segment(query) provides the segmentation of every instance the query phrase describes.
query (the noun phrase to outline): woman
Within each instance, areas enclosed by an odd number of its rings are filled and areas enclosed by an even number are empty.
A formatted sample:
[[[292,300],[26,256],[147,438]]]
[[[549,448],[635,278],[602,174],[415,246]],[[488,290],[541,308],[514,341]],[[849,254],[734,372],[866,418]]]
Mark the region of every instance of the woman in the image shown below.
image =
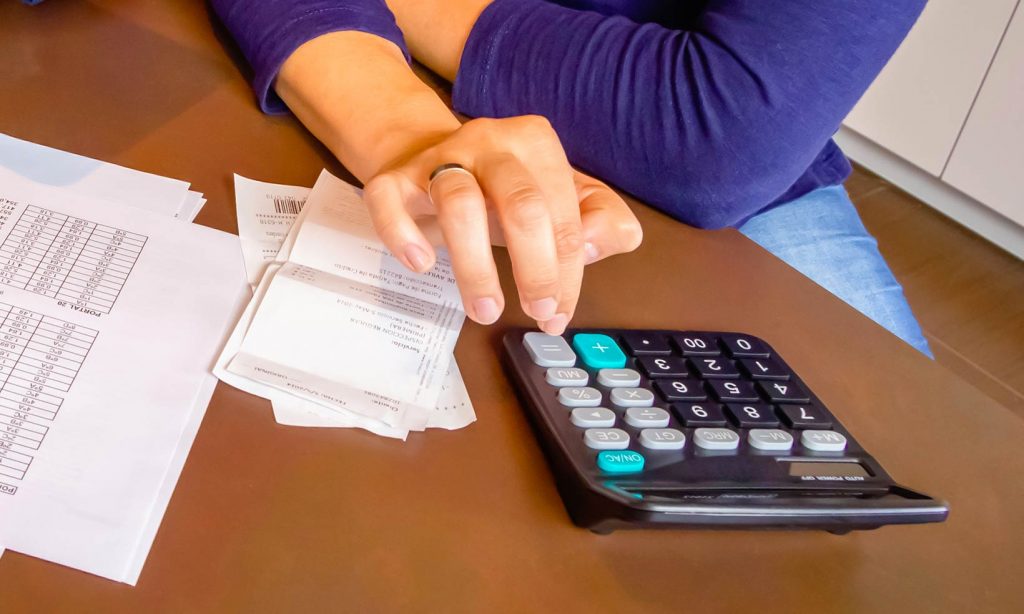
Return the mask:
[[[625,204],[601,181],[573,170],[569,162],[687,223],[702,228],[733,226],[926,354],[928,346],[898,286],[841,186],[851,169],[830,136],[897,47],[923,7],[924,0],[561,0],[212,0],[255,70],[254,87],[264,111],[292,110],[366,186],[366,200],[381,238],[407,267],[422,272],[433,264],[434,252],[422,229],[433,215],[449,249],[468,316],[483,325],[496,321],[505,306],[490,249],[491,236],[500,230],[507,242],[522,309],[548,333],[561,333],[573,315],[585,264],[638,247],[641,230]],[[408,66],[409,53],[452,83],[455,108],[477,119],[462,125]]]

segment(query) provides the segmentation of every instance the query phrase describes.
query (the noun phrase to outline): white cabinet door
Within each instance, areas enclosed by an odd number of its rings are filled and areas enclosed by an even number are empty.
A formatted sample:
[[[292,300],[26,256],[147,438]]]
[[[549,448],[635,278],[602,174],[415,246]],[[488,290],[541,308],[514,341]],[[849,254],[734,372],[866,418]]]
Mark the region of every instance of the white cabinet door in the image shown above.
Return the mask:
[[[945,165],[1016,4],[1018,0],[930,0],[919,20],[895,55],[843,124],[929,173],[938,176]]]
[[[1024,6],[1017,11],[994,60],[943,176],[943,180],[994,209],[1024,227]]]

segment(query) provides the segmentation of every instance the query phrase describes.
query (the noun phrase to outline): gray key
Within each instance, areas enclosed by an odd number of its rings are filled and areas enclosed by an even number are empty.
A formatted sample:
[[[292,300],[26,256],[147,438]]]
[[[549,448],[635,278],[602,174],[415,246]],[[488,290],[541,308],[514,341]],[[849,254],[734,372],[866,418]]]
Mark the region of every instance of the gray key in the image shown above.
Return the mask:
[[[660,450],[675,450],[682,449],[685,444],[685,435],[680,431],[676,429],[662,428],[651,428],[642,430],[639,435],[639,439],[641,446],[649,449]]]
[[[618,387],[636,387],[640,385],[640,374],[632,369],[619,369],[608,368],[599,370],[598,375],[598,384],[611,388]]]
[[[697,428],[694,433],[694,440],[697,446],[706,450],[732,450],[737,448],[740,440],[739,435],[734,431],[724,428]]]
[[[615,428],[601,429],[589,429],[584,432],[584,441],[586,446],[593,449],[602,450],[616,450],[627,449],[629,442],[629,435],[623,430]]]
[[[558,399],[561,404],[568,407],[596,407],[600,405],[601,401],[601,394],[597,389],[590,387],[565,387],[558,390]]]
[[[646,407],[631,407],[626,410],[625,415],[625,420],[628,425],[639,428],[660,428],[667,427],[669,423],[669,416],[668,412],[660,408]]]
[[[795,438],[789,433],[780,429],[750,429],[748,436],[748,442],[752,447],[760,450],[773,451],[783,451],[791,449]]]
[[[834,431],[824,430],[803,430],[801,438],[801,444],[807,449],[815,451],[834,452],[842,451],[846,448],[847,440],[845,436]]]
[[[577,407],[571,411],[571,423],[579,427],[588,428],[600,427],[599,428],[614,426],[616,418],[615,412],[607,408],[599,407],[590,408],[584,407]]]
[[[574,386],[578,387],[582,386],[586,386],[589,380],[589,375],[585,370],[578,368],[552,367],[547,369],[546,376],[547,383],[553,386],[559,387]]]
[[[563,337],[537,332],[529,332],[524,335],[523,342],[531,358],[535,364],[544,367],[573,367],[576,363],[576,355]]]
[[[610,393],[610,396],[613,404],[619,407],[649,407],[653,405],[654,399],[654,395],[650,390],[642,388],[613,388]]]

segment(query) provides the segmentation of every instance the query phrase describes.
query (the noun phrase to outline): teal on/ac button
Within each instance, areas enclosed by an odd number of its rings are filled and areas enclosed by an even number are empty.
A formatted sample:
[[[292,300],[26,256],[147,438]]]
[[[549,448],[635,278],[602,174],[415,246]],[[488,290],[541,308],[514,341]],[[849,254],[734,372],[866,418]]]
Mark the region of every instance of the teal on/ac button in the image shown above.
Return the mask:
[[[641,472],[645,464],[645,459],[643,455],[635,451],[625,450],[618,451],[614,450],[606,450],[598,453],[597,460],[597,465],[600,470],[606,473],[617,474]]]
[[[584,363],[593,369],[614,368],[625,368],[627,357],[612,338],[603,334],[580,333],[573,336],[573,347]]]

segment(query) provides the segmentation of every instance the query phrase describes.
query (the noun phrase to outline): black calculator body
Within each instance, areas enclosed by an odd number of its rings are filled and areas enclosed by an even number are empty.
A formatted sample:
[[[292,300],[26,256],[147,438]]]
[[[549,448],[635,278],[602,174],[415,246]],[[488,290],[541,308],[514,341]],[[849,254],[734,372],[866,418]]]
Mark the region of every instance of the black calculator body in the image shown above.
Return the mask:
[[[553,471],[561,497],[574,523],[600,533],[639,527],[818,529],[839,533],[882,526],[944,521],[948,513],[947,504],[897,484],[766,341],[753,336],[735,333],[660,330],[572,329],[558,337],[520,328],[504,336],[506,365],[525,405]]]

